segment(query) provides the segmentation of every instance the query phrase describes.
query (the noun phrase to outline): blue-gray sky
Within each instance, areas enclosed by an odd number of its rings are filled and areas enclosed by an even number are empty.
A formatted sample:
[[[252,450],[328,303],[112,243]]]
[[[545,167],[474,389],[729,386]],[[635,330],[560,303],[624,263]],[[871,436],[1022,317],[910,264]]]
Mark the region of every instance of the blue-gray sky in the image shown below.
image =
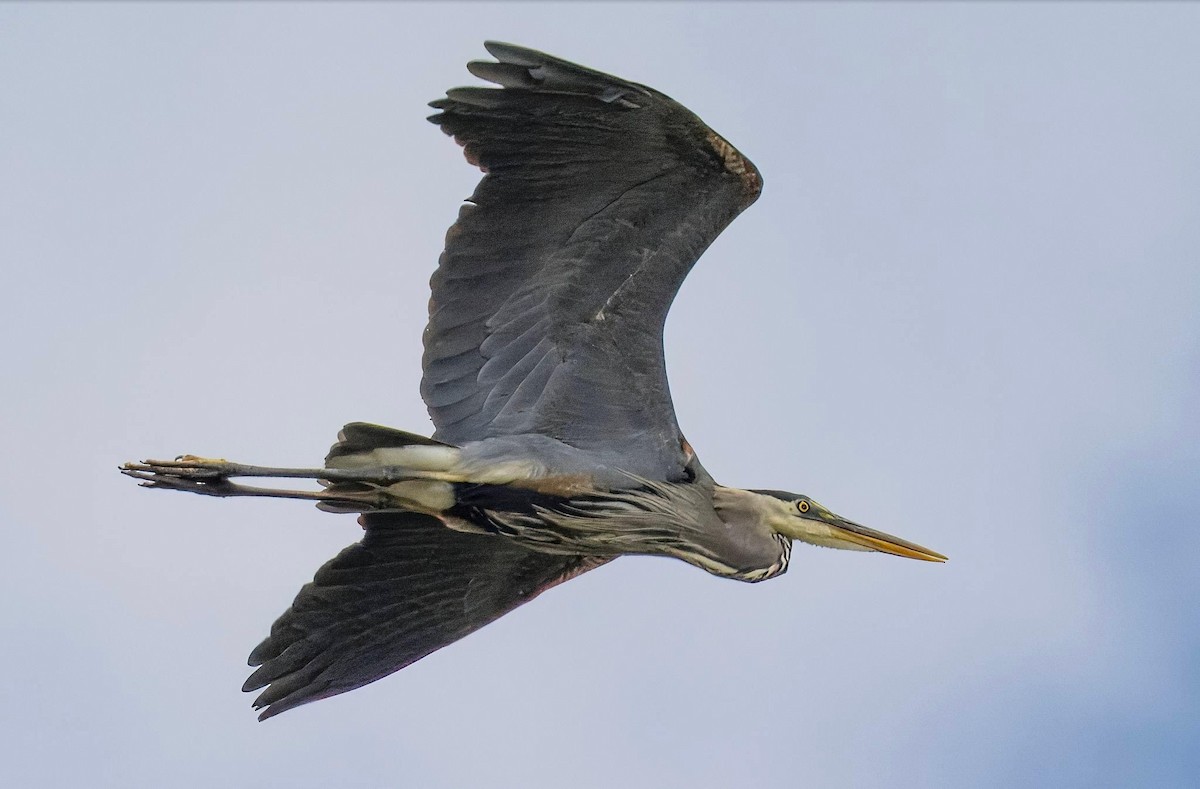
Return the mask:
[[[1189,4],[364,4],[267,4],[0,4],[0,254],[2,258],[0,460],[0,779],[6,785],[650,787],[780,786],[1193,786],[1200,775],[1197,558],[1200,554],[1200,6]],[[258,724],[240,691],[245,657],[316,567],[359,535],[354,521],[290,502],[213,500],[140,490],[114,470],[121,460],[192,452],[274,464],[312,465],[347,420],[429,430],[417,389],[427,286],[446,228],[478,178],[456,147],[425,121],[425,102],[473,79],[463,69],[487,37],[526,44],[657,87],[690,107],[758,164],[765,194],[717,240],[683,288],[667,327],[667,355],[681,423],[714,476],[731,485],[801,490],[854,519],[947,552],[947,566],[797,546],[788,575],[760,586],[721,581],[669,559],[625,559],[570,584],[383,682]]]

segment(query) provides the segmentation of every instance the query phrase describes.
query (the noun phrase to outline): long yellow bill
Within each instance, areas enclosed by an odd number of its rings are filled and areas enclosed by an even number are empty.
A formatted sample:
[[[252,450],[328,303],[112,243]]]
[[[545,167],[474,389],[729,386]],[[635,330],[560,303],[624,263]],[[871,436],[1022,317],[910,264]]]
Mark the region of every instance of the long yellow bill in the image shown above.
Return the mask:
[[[853,522],[839,518],[835,523],[829,524],[839,538],[864,548],[908,558],[934,562],[946,562],[948,557],[919,545],[879,531],[874,530]]]

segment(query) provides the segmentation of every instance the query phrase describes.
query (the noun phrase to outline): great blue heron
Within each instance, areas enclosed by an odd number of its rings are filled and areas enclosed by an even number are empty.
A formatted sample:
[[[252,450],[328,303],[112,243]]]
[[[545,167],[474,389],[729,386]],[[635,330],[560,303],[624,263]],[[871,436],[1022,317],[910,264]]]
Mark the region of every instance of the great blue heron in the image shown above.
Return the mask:
[[[315,500],[323,510],[358,512],[365,536],[320,569],[249,657],[254,670],[243,690],[264,689],[255,702],[262,718],[375,681],[453,642],[556,585],[626,553],[673,556],[719,576],[758,582],[786,571],[793,540],[835,548],[879,551],[917,559],[945,561],[939,553],[846,520],[803,494],[722,487],[707,473],[677,425],[665,372],[662,335],[669,304],[695,261],[727,224],[758,197],[762,180],[753,164],[685,108],[658,91],[518,46],[489,41],[485,46],[498,62],[471,61],[469,72],[501,87],[457,87],[430,105],[439,111],[429,119],[463,146],[467,160],[487,173],[449,231],[432,286],[421,390],[436,429],[432,439],[360,422],[345,426],[321,469],[268,468],[186,456],[122,466],[145,485],[217,496],[266,496]],[[237,477],[321,479],[320,492],[251,487],[230,480]]]

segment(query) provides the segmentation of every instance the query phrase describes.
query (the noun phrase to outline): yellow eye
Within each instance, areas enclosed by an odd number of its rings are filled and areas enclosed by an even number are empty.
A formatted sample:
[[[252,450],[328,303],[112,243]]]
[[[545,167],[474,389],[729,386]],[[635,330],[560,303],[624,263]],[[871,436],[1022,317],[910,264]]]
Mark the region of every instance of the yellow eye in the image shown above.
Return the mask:
[[[797,508],[800,513],[807,513],[810,508],[809,502],[802,500],[796,503]]]

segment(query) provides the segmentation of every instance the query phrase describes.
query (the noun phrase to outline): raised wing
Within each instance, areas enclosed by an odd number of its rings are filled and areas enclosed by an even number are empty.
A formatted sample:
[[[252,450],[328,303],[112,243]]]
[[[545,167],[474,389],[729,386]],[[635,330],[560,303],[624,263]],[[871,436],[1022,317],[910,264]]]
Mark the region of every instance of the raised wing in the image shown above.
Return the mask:
[[[301,588],[291,607],[273,624],[270,635],[251,653],[249,664],[259,666],[242,687],[246,692],[266,687],[254,702],[262,720],[296,706],[351,690],[386,676],[463,637],[559,583],[607,561],[601,558],[556,556],[531,552],[506,539],[451,531],[430,516],[410,513],[377,513],[360,517],[366,533],[361,541],[345,549],[317,572],[313,581]]]
[[[431,282],[430,320],[425,334],[423,393],[440,440],[457,443],[500,435],[542,433],[583,449],[620,449],[628,470],[650,477],[676,478],[685,462],[665,371],[661,333],[671,301],[694,262],[726,225],[758,196],[761,181],[753,165],[685,108],[659,92],[528,49],[488,41],[486,48],[499,62],[470,62],[468,70],[502,88],[455,88],[430,105],[441,111],[430,119],[464,146],[466,158],[487,173],[447,234],[446,248]]]

